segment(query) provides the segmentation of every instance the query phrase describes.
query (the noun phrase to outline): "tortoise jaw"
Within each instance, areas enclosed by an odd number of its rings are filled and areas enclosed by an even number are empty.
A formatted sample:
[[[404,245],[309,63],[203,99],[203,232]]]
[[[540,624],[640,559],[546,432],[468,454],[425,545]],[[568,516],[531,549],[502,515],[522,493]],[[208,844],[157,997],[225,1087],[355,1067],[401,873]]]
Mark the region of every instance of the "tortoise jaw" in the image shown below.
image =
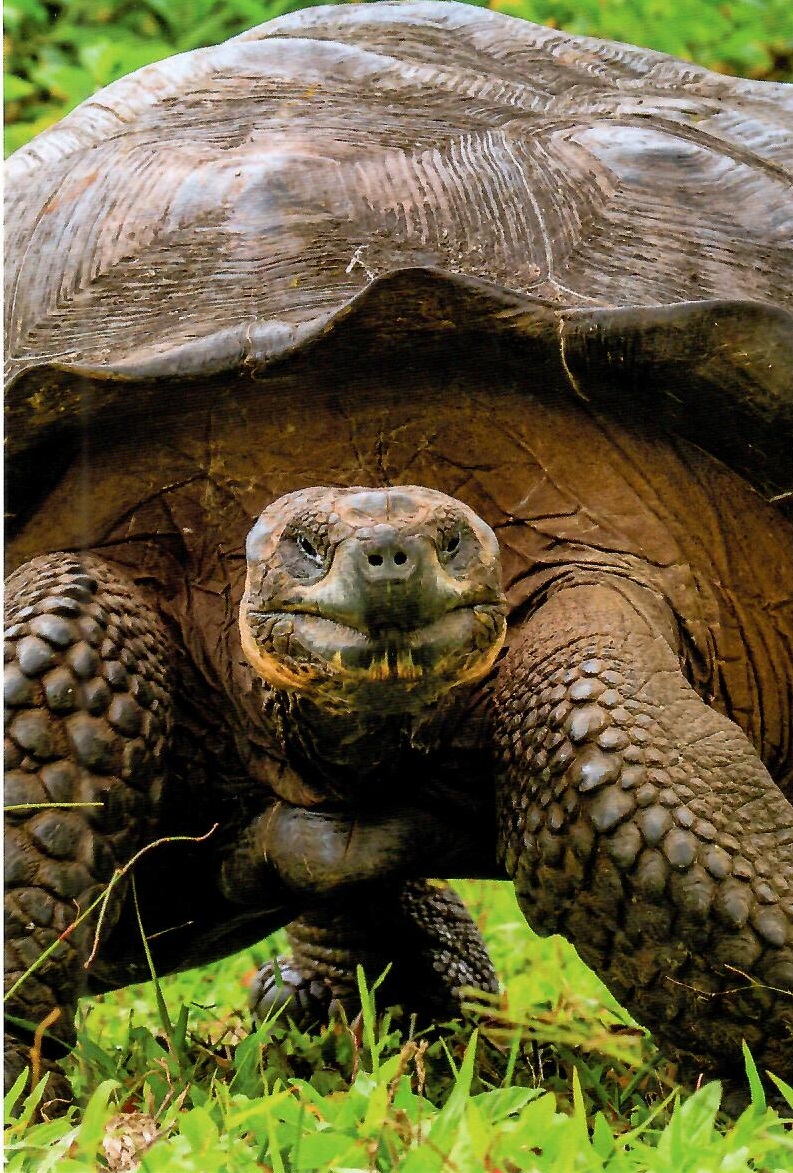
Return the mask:
[[[455,607],[431,622],[410,630],[385,630],[372,634],[315,613],[300,611],[263,612],[250,609],[241,617],[243,651],[259,675],[275,688],[308,693],[315,704],[332,709],[358,710],[372,708],[379,713],[420,709],[455,687],[480,680],[490,670],[503,644],[506,624],[502,601]]]

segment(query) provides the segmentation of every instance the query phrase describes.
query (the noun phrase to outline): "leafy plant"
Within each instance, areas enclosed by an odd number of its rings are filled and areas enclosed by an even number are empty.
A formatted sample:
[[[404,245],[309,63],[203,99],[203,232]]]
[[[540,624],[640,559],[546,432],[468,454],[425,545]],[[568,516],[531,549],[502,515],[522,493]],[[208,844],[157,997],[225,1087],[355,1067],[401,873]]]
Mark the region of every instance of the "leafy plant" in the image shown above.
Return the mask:
[[[599,0],[493,0],[490,6],[506,13],[568,30],[572,33],[609,38],[644,46],[695,62],[720,72],[775,80],[793,80],[793,9],[786,0],[611,0],[606,5]]]
[[[720,1085],[709,1083],[687,1099],[677,1090],[654,1048],[563,940],[536,938],[523,922],[508,884],[462,884],[509,990],[503,999],[472,998],[472,1017],[416,1035],[388,1013],[376,1013],[377,984],[370,990],[361,977],[362,1017],[306,1032],[276,1016],[251,1031],[240,1008],[243,976],[284,945],[281,934],[255,950],[203,969],[161,980],[164,1013],[152,984],[116,992],[82,1005],[70,1078],[87,1107],[52,1122],[32,1123],[38,1092],[24,1098],[20,1081],[6,1099],[6,1160],[9,1173],[81,1173],[138,1168],[144,1173],[304,1173],[389,1173],[502,1173],[606,1170],[610,1173],[778,1173],[793,1168],[793,1090],[779,1084],[787,1114],[768,1106],[758,1074],[747,1054],[749,1105],[735,1121],[719,1115]]]

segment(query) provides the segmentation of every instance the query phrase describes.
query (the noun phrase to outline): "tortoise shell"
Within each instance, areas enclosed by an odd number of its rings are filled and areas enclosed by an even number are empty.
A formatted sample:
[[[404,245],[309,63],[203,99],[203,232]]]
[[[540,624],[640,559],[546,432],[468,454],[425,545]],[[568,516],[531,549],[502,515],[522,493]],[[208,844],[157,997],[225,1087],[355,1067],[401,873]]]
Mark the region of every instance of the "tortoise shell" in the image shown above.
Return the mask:
[[[591,400],[626,418],[648,417],[707,449],[779,503],[791,499],[793,415],[793,87],[728,78],[652,51],[571,35],[463,4],[422,2],[312,8],[274,20],[214,48],[190,52],[141,69],[97,94],[12,157],[7,175],[7,331],[9,439],[29,507],[37,500],[26,455],[105,412],[131,411],[166,380],[202,379],[220,372],[243,372],[266,380],[269,366],[313,345],[320,362],[327,337],[341,329],[383,341],[428,334],[453,349],[463,335],[488,334],[528,366],[554,356],[572,396]]]

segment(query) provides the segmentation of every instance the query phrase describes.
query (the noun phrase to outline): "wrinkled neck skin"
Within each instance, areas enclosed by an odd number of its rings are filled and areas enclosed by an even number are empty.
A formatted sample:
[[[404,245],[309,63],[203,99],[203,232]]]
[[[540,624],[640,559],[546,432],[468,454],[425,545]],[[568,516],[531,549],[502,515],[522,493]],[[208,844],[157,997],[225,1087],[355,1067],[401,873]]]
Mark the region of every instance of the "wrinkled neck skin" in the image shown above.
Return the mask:
[[[442,752],[452,746],[463,718],[469,708],[473,687],[460,686],[417,714],[387,713],[374,707],[340,712],[321,707],[299,693],[272,689],[265,685],[265,703],[285,755],[307,784],[316,792],[319,801],[331,804],[380,805],[407,798],[413,789],[425,795],[428,784],[437,795],[443,789],[440,766],[434,770],[433,757],[446,757]]]

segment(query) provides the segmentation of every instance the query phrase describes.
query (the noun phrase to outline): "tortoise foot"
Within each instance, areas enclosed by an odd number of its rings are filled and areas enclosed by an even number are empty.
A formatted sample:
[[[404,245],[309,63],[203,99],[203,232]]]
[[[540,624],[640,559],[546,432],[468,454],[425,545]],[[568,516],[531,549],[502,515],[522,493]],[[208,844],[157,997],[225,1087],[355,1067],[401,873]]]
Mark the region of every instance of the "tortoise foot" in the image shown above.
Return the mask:
[[[284,956],[261,967],[252,984],[249,1003],[254,1022],[260,1023],[278,1013],[301,1028],[327,1024],[343,1010],[348,1019],[357,1012],[357,991],[348,984],[336,984],[327,976],[302,973],[292,957]]]
[[[456,893],[443,883],[420,880],[397,885],[380,884],[361,892],[347,894],[344,900],[323,903],[291,923],[287,932],[293,955],[274,964],[266,965],[256,977],[250,1002],[257,1021],[285,1003],[287,1016],[303,1026],[310,1021],[327,1022],[342,1009],[349,1020],[361,1010],[358,971],[361,967],[367,988],[375,991],[376,1007],[401,1006],[404,1012],[426,1022],[461,1017],[465,990],[472,987],[495,993],[499,985],[481,936]]]

